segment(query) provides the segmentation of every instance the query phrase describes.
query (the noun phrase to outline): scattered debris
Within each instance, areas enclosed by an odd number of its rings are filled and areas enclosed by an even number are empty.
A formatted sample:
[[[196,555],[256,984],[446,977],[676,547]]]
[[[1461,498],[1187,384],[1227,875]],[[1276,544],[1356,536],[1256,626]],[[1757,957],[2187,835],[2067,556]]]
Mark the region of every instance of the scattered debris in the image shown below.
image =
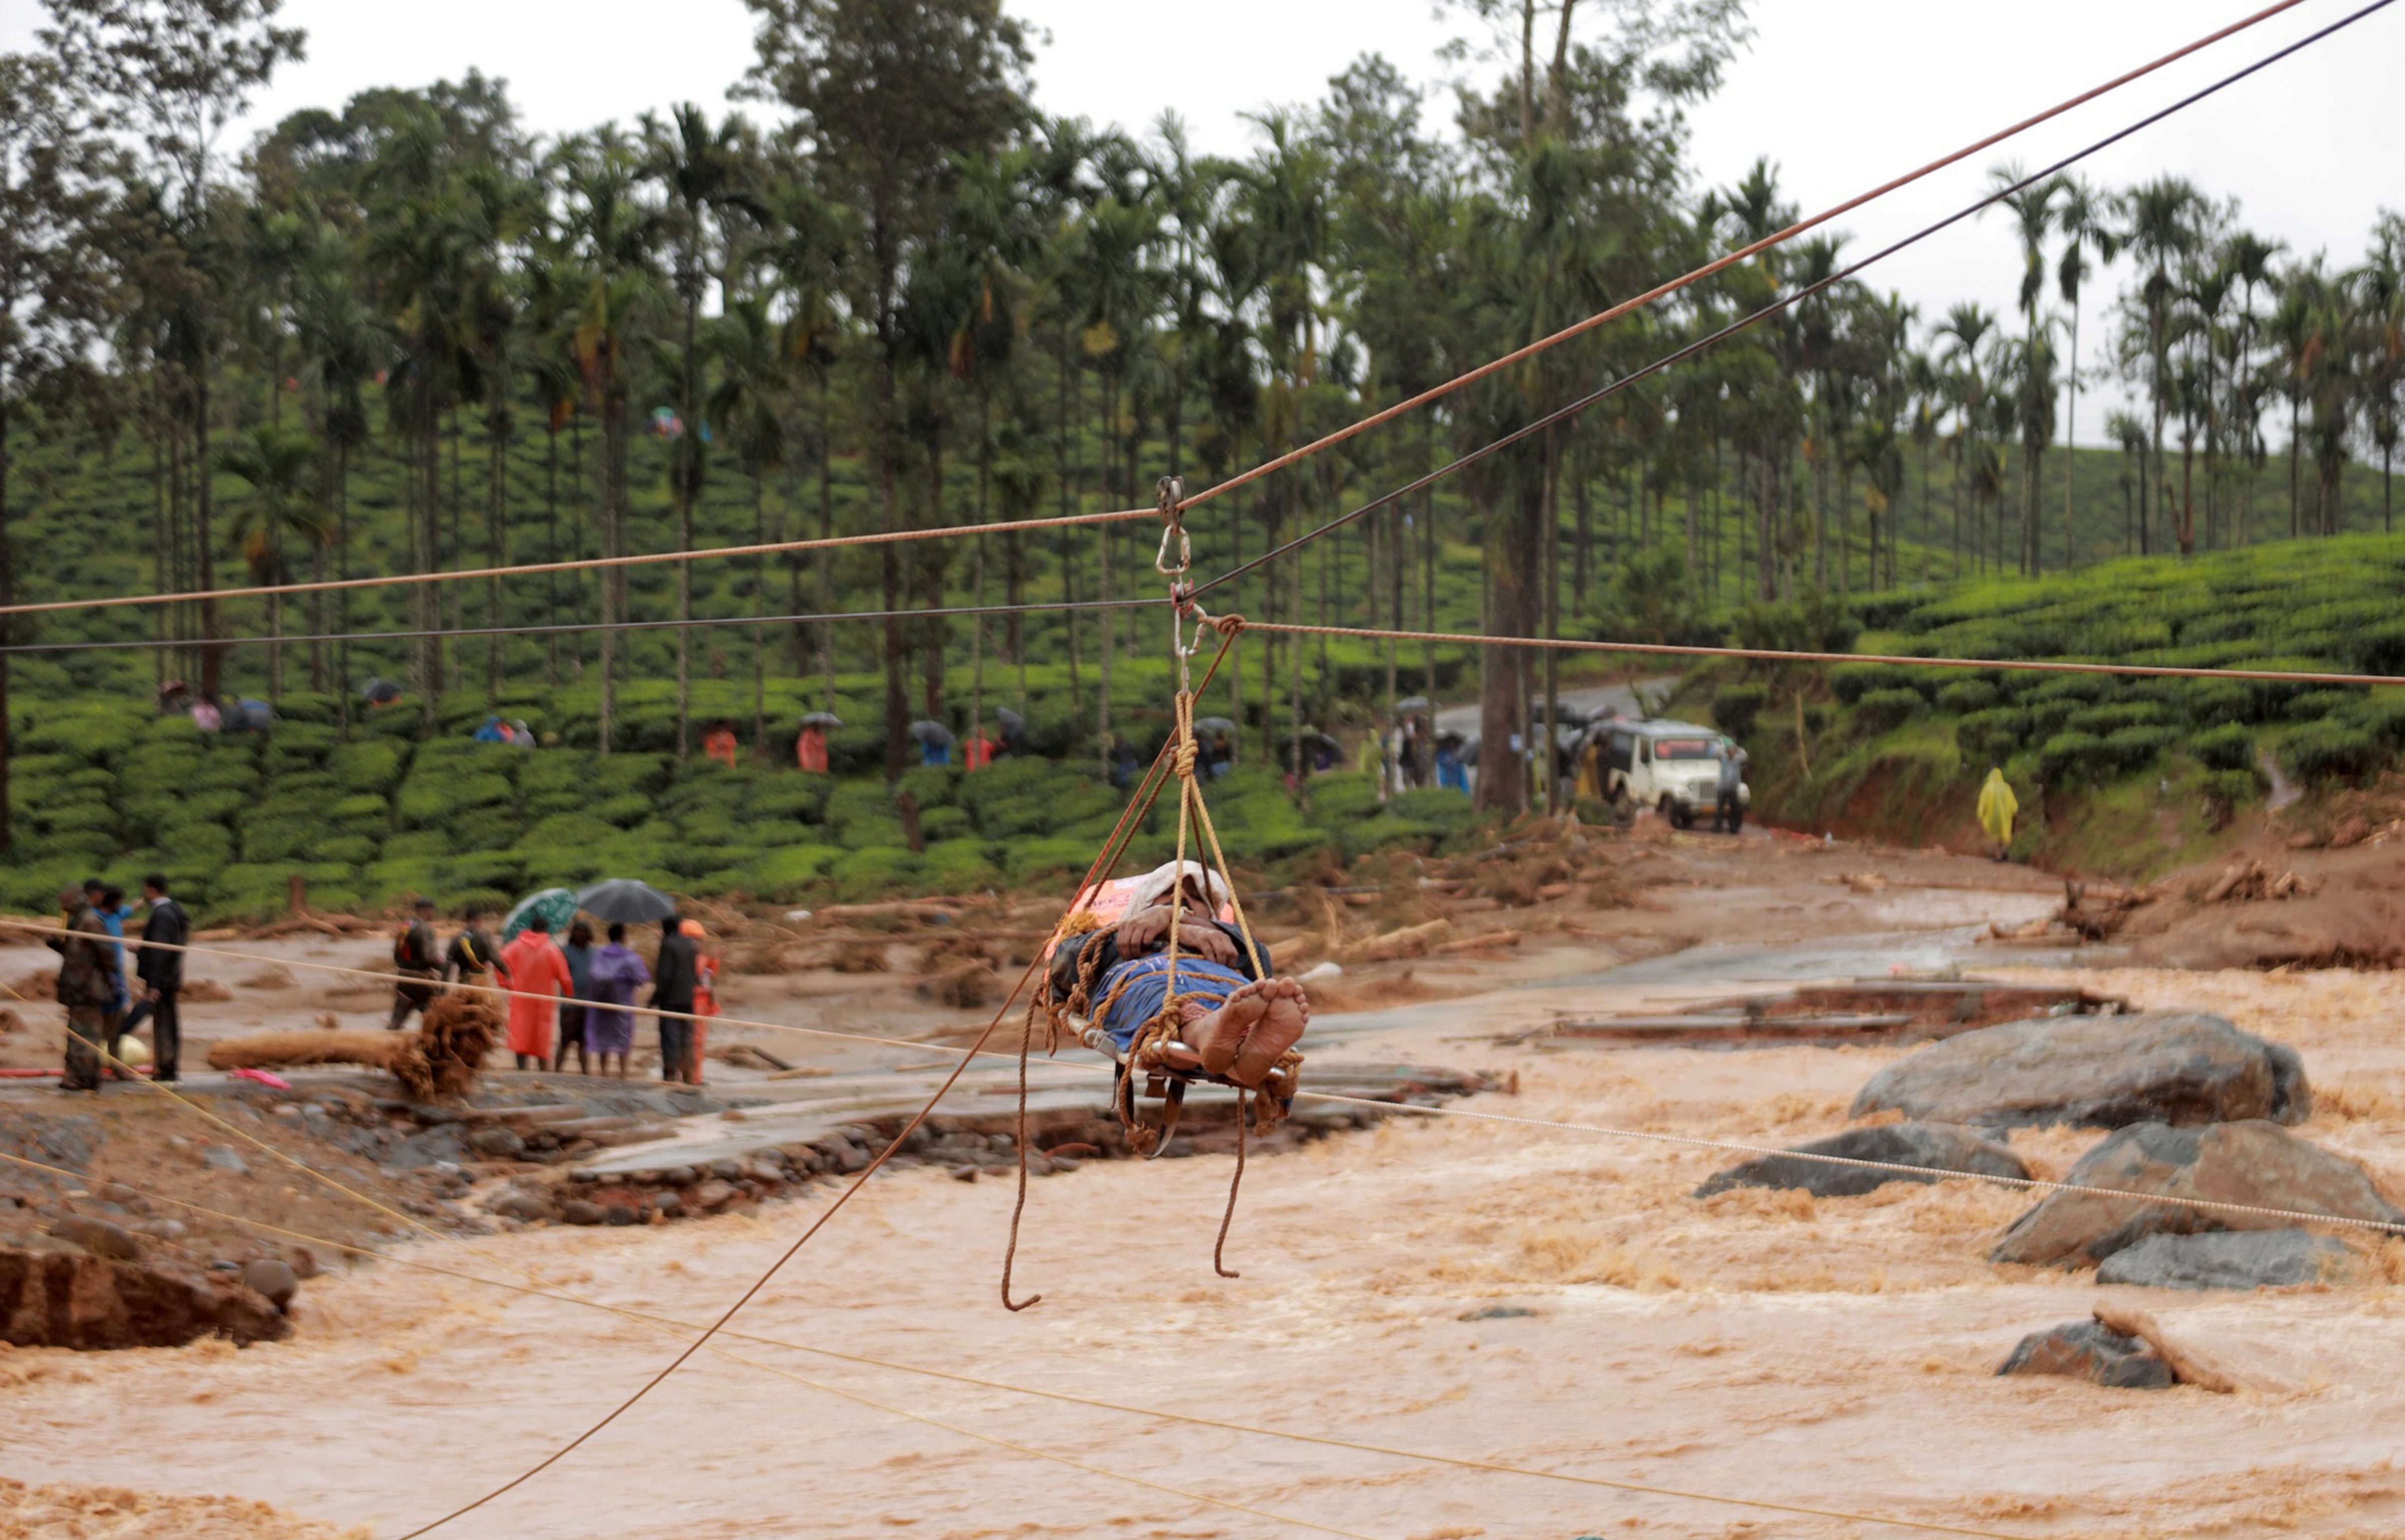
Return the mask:
[[[2250,860],[2229,865],[2197,896],[2197,902],[2205,904],[2278,900],[2311,896],[2320,886],[2290,869],[2274,875],[2259,861]]]

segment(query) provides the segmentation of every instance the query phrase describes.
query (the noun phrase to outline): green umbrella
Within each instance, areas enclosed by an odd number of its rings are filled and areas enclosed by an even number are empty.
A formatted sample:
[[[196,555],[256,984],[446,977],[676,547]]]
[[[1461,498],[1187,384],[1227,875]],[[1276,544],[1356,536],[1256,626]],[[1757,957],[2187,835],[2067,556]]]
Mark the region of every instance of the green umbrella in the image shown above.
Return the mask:
[[[563,933],[579,908],[577,893],[562,888],[550,888],[536,892],[524,899],[510,911],[505,920],[501,934],[504,943],[514,939],[537,914],[544,916],[554,934]]]

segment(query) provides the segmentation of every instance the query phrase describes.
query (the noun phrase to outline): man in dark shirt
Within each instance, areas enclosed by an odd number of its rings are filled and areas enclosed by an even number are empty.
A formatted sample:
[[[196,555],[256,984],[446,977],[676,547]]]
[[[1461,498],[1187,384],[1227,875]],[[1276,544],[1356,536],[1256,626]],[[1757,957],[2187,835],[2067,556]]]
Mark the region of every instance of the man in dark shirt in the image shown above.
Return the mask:
[[[105,927],[79,888],[62,891],[60,901],[65,932],[47,942],[62,958],[55,987],[56,998],[68,1015],[63,1090],[100,1092],[103,1055],[111,1047],[106,1039],[108,1015],[117,995],[109,976],[110,942]]]
[[[184,953],[176,949],[189,944],[189,917],[170,894],[166,877],[154,873],[144,879],[143,888],[149,907],[141,938],[145,944],[135,960],[135,974],[146,991],[125,1018],[121,1032],[130,1035],[147,1017],[152,1023],[152,1053],[156,1081],[170,1082],[179,1079],[180,1026],[178,998],[183,978]]]
[[[394,1003],[387,1029],[400,1030],[411,1015],[423,1012],[436,995],[435,982],[441,975],[442,964],[433,926],[435,906],[431,900],[420,897],[415,901],[413,918],[394,940],[393,958],[400,979],[396,986]]]
[[[696,1083],[691,1058],[694,1013],[698,977],[698,945],[682,932],[682,917],[672,916],[663,921],[663,937],[654,971],[654,986],[650,1006],[664,1013],[679,1013],[685,1020],[664,1015],[658,1018],[663,1080]]]

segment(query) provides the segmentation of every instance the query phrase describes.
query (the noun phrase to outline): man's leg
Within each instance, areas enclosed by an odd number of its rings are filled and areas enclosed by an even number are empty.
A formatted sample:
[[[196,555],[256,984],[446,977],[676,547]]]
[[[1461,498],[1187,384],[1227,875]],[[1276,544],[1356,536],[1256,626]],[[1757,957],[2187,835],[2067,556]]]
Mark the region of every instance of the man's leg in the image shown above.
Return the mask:
[[[102,1062],[99,1046],[105,1029],[104,1012],[98,1007],[68,1007],[63,1089],[99,1091]]]
[[[1196,1053],[1202,1070],[1256,1086],[1282,1055],[1301,1038],[1308,1022],[1308,1001],[1301,986],[1290,978],[1250,983],[1232,992],[1216,1010],[1197,1004],[1186,1007],[1181,1025],[1182,1040]]]
[[[690,1022],[661,1017],[659,1021],[662,1080],[676,1081],[683,1079],[690,1049]]]
[[[152,1044],[156,1081],[175,1081],[179,1079],[180,1029],[178,990],[162,988],[152,1008]]]

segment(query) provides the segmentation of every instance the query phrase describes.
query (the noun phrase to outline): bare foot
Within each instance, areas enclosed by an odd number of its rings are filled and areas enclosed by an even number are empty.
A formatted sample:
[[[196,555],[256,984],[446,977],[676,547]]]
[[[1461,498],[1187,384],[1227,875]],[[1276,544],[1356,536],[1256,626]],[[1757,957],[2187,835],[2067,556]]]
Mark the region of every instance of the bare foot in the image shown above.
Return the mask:
[[[1192,1064],[1213,1074],[1225,1075],[1244,1085],[1257,1086],[1280,1057],[1301,1038],[1308,1021],[1308,1001],[1301,986],[1290,978],[1250,983],[1232,992],[1216,1011],[1191,1005],[1184,1011],[1181,1028],[1184,1042],[1192,1051]]]
[[[1277,1061],[1302,1036],[1309,1019],[1307,996],[1301,984],[1290,978],[1279,978],[1256,986],[1267,1006],[1261,1017],[1246,1036],[1229,1075],[1242,1085],[1257,1087]]]

